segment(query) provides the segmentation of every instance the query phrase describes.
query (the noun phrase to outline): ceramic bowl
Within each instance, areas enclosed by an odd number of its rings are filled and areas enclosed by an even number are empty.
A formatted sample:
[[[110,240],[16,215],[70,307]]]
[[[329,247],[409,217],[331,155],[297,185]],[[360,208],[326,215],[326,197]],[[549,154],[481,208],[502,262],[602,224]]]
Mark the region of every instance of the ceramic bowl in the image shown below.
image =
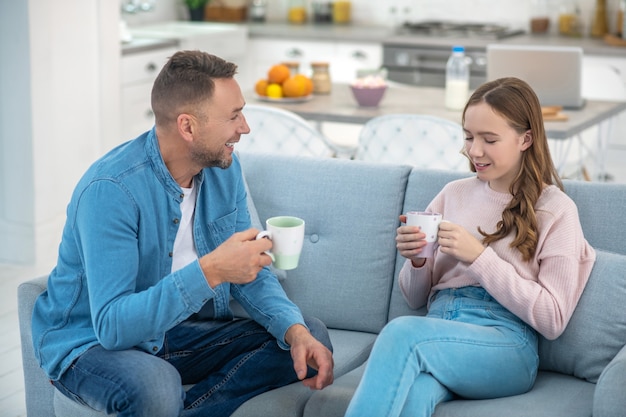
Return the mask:
[[[379,105],[382,99],[387,88],[387,86],[367,87],[362,87],[351,85],[351,89],[355,99],[360,106],[365,107],[375,107]]]

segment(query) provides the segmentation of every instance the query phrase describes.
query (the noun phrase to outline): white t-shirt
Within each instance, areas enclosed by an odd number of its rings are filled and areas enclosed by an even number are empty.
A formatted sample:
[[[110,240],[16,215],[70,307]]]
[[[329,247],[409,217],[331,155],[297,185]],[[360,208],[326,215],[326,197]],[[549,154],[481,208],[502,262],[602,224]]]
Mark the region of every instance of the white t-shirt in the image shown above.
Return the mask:
[[[177,233],[174,244],[173,251],[172,272],[173,272],[187,265],[198,258],[197,252],[195,246],[193,236],[193,224],[197,191],[193,180],[191,188],[182,188],[184,197],[180,205],[181,211],[181,217]]]

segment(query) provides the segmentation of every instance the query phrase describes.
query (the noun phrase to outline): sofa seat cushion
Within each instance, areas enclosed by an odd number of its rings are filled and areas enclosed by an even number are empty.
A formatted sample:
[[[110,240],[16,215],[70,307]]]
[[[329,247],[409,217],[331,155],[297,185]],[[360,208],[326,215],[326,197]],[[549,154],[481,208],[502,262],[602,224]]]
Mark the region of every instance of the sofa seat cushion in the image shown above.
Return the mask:
[[[433,417],[549,417],[588,417],[592,415],[592,404],[595,385],[574,377],[550,372],[540,372],[532,390],[524,394],[515,396],[486,400],[457,400],[440,404],[436,409]],[[343,417],[362,375],[366,365],[362,366],[337,379],[334,384],[323,390],[314,392],[306,405],[304,412],[304,417]]]
[[[314,392],[299,382],[267,392],[250,399],[239,407],[231,417],[258,417],[262,416],[283,417],[298,417],[302,416],[306,403]],[[334,348],[334,359],[335,365],[334,372],[336,380],[343,375],[364,363],[368,356],[375,340],[377,334],[341,330],[329,329],[330,338]],[[318,417],[324,415],[319,413]]]
[[[626,299],[626,256],[618,254],[597,250],[597,258],[589,280],[567,328],[560,337],[552,341],[540,337],[540,369],[554,371],[575,376],[596,383],[601,372],[626,343],[626,309],[623,304]]]

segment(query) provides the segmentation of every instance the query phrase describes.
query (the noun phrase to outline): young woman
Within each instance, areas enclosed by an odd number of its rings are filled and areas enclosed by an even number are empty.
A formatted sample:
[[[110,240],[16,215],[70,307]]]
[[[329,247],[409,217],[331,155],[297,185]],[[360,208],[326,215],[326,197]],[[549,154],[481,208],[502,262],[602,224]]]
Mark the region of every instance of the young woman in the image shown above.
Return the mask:
[[[575,204],[564,192],[550,156],[539,102],[530,85],[516,78],[504,78],[482,84],[471,96],[463,112],[462,122],[466,137],[464,151],[476,176],[448,183],[428,206],[427,211],[442,213],[444,219],[438,233],[439,248],[432,259],[419,256],[426,243],[418,227],[403,225],[397,229],[397,249],[407,259],[398,279],[406,302],[414,309],[428,304],[428,316],[405,316],[391,321],[381,332],[374,346],[361,382],[348,408],[347,417],[387,416],[428,417],[438,404],[455,398],[482,399],[522,394],[532,388],[538,369],[538,333],[549,339],[555,339],[563,332],[581,295],[595,260],[595,253],[583,236]]]

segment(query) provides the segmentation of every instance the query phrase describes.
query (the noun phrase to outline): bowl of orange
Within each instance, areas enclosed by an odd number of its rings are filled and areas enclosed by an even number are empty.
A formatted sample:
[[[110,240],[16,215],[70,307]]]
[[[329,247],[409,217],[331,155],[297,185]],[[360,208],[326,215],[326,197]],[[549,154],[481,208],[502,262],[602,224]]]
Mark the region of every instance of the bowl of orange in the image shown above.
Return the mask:
[[[308,100],[311,96],[313,88],[312,80],[303,74],[295,73],[285,64],[277,64],[270,67],[267,73],[267,77],[258,80],[255,85],[255,91],[259,99],[263,101],[271,101],[294,102]]]

